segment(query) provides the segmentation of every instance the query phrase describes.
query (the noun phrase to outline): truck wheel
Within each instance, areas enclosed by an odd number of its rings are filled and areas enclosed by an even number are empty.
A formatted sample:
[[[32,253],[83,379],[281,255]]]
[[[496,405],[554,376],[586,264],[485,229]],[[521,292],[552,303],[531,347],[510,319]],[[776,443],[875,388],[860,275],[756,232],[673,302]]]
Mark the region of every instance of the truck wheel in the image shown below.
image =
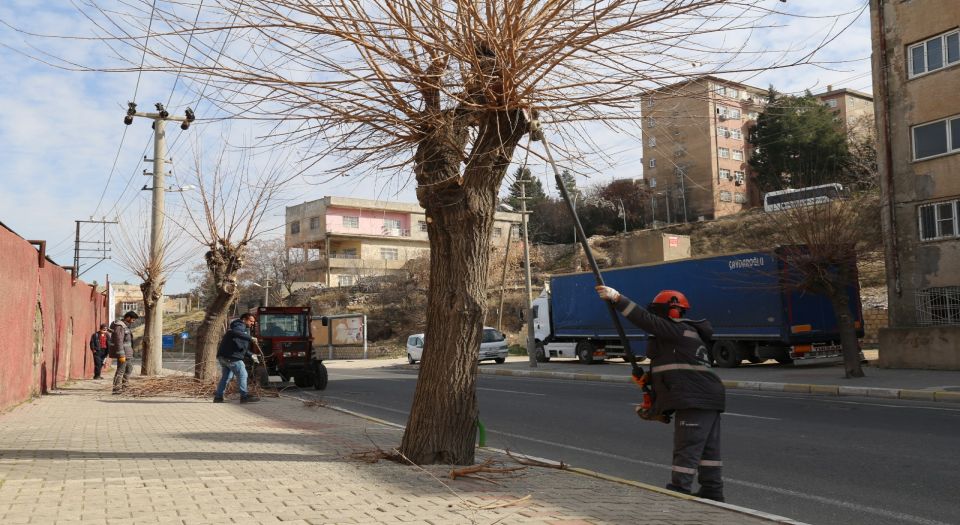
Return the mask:
[[[326,388],[328,381],[328,376],[327,369],[324,364],[320,363],[315,367],[314,376],[314,386],[315,390],[323,390]]]
[[[305,373],[294,376],[294,381],[295,385],[299,388],[305,388],[311,384],[310,375]]]
[[[722,368],[733,368],[739,366],[742,360],[736,343],[729,341],[717,341],[713,347],[712,356],[717,365]]]
[[[547,355],[543,343],[537,341],[535,348],[535,358],[537,362],[549,362],[550,358]]]
[[[586,364],[593,364],[594,345],[588,341],[582,341],[577,344],[576,351],[578,358],[579,362]]]

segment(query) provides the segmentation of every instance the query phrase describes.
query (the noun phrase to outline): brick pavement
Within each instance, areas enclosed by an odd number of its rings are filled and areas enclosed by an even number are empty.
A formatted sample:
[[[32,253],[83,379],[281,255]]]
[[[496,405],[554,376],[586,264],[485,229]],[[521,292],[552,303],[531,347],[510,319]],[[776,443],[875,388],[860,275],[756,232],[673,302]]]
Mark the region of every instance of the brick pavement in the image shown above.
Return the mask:
[[[4,524],[172,524],[237,523],[346,524],[373,523],[438,524],[753,524],[776,522],[723,506],[662,493],[656,490],[553,469],[534,468],[497,484],[444,477],[449,467],[431,466],[424,469],[383,461],[372,465],[348,457],[352,452],[373,450],[372,441],[386,450],[400,443],[400,429],[326,408],[310,408],[293,399],[270,399],[247,405],[178,398],[127,399],[109,395],[105,381],[84,381],[0,415],[0,522]],[[481,450],[477,458],[500,457],[495,451]]]

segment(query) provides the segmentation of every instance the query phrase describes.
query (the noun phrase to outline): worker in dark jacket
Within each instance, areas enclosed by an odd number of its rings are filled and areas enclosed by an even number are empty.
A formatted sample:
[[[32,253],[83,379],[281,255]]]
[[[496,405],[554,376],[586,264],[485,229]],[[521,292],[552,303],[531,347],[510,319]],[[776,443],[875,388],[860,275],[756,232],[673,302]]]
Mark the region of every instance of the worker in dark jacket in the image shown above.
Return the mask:
[[[243,313],[240,318],[232,322],[229,329],[224,335],[218,347],[217,358],[221,368],[221,378],[215,393],[214,403],[222,403],[224,399],[224,393],[231,378],[235,376],[240,394],[242,403],[259,401],[258,397],[249,395],[247,388],[247,373],[244,361],[245,357],[251,357],[254,361],[258,361],[258,357],[250,351],[251,344],[255,342],[249,330],[255,323],[255,316],[250,313]]]
[[[98,331],[93,333],[89,343],[89,347],[93,355],[94,369],[94,374],[93,379],[101,379],[101,372],[105,357],[107,357],[109,344],[109,330],[107,324],[101,324]]]
[[[650,373],[654,396],[652,412],[657,415],[673,416],[675,420],[672,477],[667,489],[690,494],[694,478],[697,474],[701,489],[694,495],[723,502],[722,464],[720,450],[720,414],[725,410],[725,390],[720,378],[709,369],[710,363],[706,345],[712,339],[712,329],[708,321],[694,321],[682,317],[691,305],[682,293],[671,290],[661,291],[645,309],[613,289],[605,286],[597,286],[597,291],[601,298],[612,303],[626,319],[652,336],[647,345],[647,355],[651,360]]]
[[[113,383],[113,394],[120,394],[127,386],[132,371],[133,345],[132,347],[133,338],[130,326],[140,317],[135,311],[128,311],[122,318],[113,322],[110,327],[111,333],[109,341],[109,355],[116,359],[117,365]]]

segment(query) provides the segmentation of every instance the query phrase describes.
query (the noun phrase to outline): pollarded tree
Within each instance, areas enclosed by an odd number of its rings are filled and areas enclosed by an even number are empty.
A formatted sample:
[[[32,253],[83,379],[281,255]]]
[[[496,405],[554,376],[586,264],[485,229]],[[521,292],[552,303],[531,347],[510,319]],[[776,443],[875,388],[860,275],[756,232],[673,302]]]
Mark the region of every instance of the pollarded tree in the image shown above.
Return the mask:
[[[249,117],[276,120],[275,139],[309,153],[306,162],[335,157],[340,174],[368,170],[413,170],[419,204],[425,209],[431,254],[425,353],[401,450],[414,463],[472,463],[477,415],[475,350],[480,343],[491,230],[502,182],[517,149],[528,132],[531,111],[538,108],[565,164],[583,166],[589,163],[577,149],[589,135],[583,124],[597,121],[614,128],[633,127],[640,90],[675,82],[689,75],[791,65],[792,57],[780,55],[762,66],[756,54],[746,55],[743,67],[731,63],[736,57],[715,47],[719,34],[740,31],[743,40],[772,13],[769,0],[458,0],[363,2],[348,0],[220,0],[198,9],[196,1],[130,0],[126,14],[104,9],[88,15],[110,19],[99,27],[117,31],[110,35],[148,55],[144,66],[134,65],[130,70],[168,71],[214,87],[215,102]],[[152,13],[152,39],[138,38],[150,31],[145,13]],[[810,61],[807,49],[799,60]]]

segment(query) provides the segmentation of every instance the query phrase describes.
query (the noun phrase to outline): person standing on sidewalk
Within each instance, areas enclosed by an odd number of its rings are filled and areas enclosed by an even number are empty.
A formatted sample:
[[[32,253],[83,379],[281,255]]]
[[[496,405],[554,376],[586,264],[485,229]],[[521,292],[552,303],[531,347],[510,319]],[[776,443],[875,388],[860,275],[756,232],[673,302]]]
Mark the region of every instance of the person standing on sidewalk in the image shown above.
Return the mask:
[[[101,372],[104,362],[104,358],[107,356],[109,344],[109,332],[107,324],[101,324],[98,331],[94,332],[91,337],[89,344],[90,349],[93,355],[94,369],[94,374],[93,379],[101,379]]]
[[[130,326],[139,316],[135,311],[129,311],[119,320],[115,320],[110,327],[111,332],[109,344],[109,355],[117,360],[116,371],[113,382],[113,394],[120,394],[127,385],[132,369],[133,348],[132,344],[133,338]]]
[[[257,363],[259,358],[250,351],[250,345],[255,342],[250,333],[250,329],[255,323],[255,316],[249,312],[241,315],[239,319],[232,322],[229,329],[224,335],[218,347],[217,358],[221,368],[221,378],[215,393],[214,403],[223,403],[224,395],[228,382],[235,376],[242,403],[260,401],[258,397],[249,395],[247,388],[247,374],[244,359],[249,356]]]
[[[674,416],[674,441],[671,482],[665,488],[690,495],[695,474],[699,476],[700,490],[693,495],[717,501],[724,501],[720,446],[721,414],[725,409],[725,389],[719,377],[711,371],[707,343],[712,337],[712,328],[706,320],[696,321],[683,318],[690,305],[683,293],[671,290],[662,290],[645,309],[610,287],[597,286],[596,290],[601,298],[613,304],[626,319],[652,336],[647,345],[647,355],[651,360],[650,373],[654,395],[652,411],[656,415]]]

